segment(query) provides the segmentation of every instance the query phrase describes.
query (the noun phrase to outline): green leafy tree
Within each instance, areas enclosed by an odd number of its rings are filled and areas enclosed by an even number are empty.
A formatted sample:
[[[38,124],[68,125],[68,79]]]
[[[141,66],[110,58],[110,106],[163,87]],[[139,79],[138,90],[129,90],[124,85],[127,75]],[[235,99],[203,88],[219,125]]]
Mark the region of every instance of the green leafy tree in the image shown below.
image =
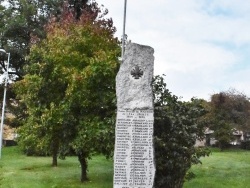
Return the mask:
[[[59,9],[60,1],[53,1],[49,0],[45,1],[29,0],[5,0],[5,6],[1,13],[0,42],[0,47],[11,53],[10,66],[11,70],[12,80],[18,80],[22,79],[23,75],[23,67],[27,62],[25,57],[29,54],[30,48],[30,43],[32,43],[32,37],[35,36],[38,38],[45,38],[44,26],[47,22],[50,15],[54,15]]]
[[[75,20],[74,14],[68,9],[64,10],[61,21],[52,20],[46,27],[47,35],[46,39],[33,45],[28,59],[30,63],[25,68],[25,74],[24,79],[15,84],[15,90],[20,100],[24,102],[27,107],[27,119],[19,129],[19,141],[23,148],[31,147],[39,151],[53,155],[53,161],[56,160],[57,152],[64,157],[69,149],[73,149],[78,156],[82,168],[81,181],[87,180],[87,159],[97,152],[103,153],[107,156],[111,155],[113,150],[114,136],[115,96],[115,78],[118,68],[118,57],[120,54],[119,42],[114,36],[115,29],[112,20],[105,18],[107,11],[101,12],[97,3],[93,3],[89,12],[89,7],[83,10],[86,14],[82,15],[79,20]]]
[[[67,6],[73,13],[75,18],[78,19],[83,13],[83,9],[87,7],[91,10],[89,7],[91,6],[87,0],[70,0],[66,1],[60,0],[44,0],[40,1],[36,0],[5,0],[0,6],[0,48],[4,48],[8,52],[11,54],[10,59],[10,67],[9,72],[10,78],[12,83],[16,81],[22,80],[24,75],[25,75],[24,66],[30,62],[26,57],[29,55],[32,44],[39,40],[46,38],[46,32],[44,27],[50,19],[53,16],[56,20],[60,20],[62,11],[64,6]],[[25,105],[19,104],[19,100],[16,100],[16,96],[12,89],[11,84],[9,84],[7,96],[8,108],[16,117],[13,121],[9,122],[10,125],[14,127],[22,125],[22,122],[26,117],[24,113],[25,109]],[[5,68],[6,58],[0,58],[0,67],[1,65],[0,74]],[[3,90],[3,85],[0,87],[0,91]]]
[[[154,128],[155,152],[156,170],[155,187],[160,188],[180,188],[183,184],[188,171],[192,164],[200,163],[199,157],[209,155],[209,150],[200,148],[196,148],[194,147],[196,139],[201,136],[201,133],[204,129],[204,124],[202,123],[200,118],[206,113],[202,105],[202,100],[194,99],[190,102],[183,102],[179,100],[177,96],[171,94],[166,87],[163,77],[156,76],[153,84],[155,99],[155,121]]]
[[[244,94],[239,92],[234,89],[232,89],[225,92],[221,92],[217,94],[213,94],[211,97],[211,113],[209,114],[211,122],[210,123],[210,129],[214,130],[215,137],[218,141],[219,147],[223,150],[233,139],[233,130],[236,129],[246,132],[250,130],[249,118],[250,116],[250,105],[249,98]]]

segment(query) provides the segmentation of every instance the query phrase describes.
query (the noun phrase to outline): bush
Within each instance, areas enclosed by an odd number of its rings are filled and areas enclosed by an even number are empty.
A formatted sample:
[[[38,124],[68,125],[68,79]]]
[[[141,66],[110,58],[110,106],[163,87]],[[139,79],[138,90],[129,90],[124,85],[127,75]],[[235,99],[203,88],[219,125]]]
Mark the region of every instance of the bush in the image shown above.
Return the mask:
[[[241,148],[243,149],[250,150],[250,141],[242,141],[241,144]]]
[[[209,155],[210,151],[205,148],[195,148],[194,145],[197,138],[204,126],[198,119],[205,114],[205,111],[201,104],[202,100],[194,99],[190,102],[182,102],[176,96],[171,94],[167,89],[162,77],[156,76],[154,81],[155,107],[154,137],[155,155],[156,166],[155,187],[160,188],[181,188],[185,180],[195,177],[195,175],[191,172],[187,173],[192,164],[196,164],[201,163],[199,157]]]

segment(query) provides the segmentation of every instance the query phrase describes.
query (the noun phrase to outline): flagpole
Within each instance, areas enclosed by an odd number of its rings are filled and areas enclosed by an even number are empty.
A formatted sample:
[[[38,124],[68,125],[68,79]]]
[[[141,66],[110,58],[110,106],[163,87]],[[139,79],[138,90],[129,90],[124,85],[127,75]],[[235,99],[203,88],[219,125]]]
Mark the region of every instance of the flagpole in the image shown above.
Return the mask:
[[[126,19],[126,14],[127,0],[124,0],[124,9],[123,24],[123,29],[122,44],[122,63],[124,59],[125,42],[125,33]]]

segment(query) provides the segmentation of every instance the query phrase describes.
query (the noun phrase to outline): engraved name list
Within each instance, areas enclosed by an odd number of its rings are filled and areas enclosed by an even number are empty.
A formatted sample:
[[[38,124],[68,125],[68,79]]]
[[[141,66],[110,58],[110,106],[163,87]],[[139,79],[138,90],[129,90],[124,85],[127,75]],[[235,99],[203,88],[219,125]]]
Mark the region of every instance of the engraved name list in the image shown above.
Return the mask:
[[[116,146],[115,150],[116,154],[114,164],[115,164],[114,179],[114,188],[126,188],[126,186],[132,187],[143,188],[152,187],[154,178],[154,173],[153,154],[153,143],[152,139],[153,129],[153,110],[119,110],[117,113],[116,138]]]

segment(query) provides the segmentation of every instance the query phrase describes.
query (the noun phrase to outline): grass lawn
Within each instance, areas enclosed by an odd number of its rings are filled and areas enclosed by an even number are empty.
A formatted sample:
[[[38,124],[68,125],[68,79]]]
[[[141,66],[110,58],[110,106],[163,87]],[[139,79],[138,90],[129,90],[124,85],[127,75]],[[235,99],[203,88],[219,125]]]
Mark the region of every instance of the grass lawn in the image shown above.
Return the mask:
[[[202,159],[202,165],[195,165],[190,169],[196,174],[196,178],[189,181],[184,184],[184,188],[250,188],[250,152],[245,150],[228,150],[221,152],[217,149],[213,149],[212,154],[208,157]]]
[[[112,188],[113,186],[112,178],[113,174],[113,164],[112,160],[107,160],[102,156],[96,156],[91,160],[89,162],[89,175],[90,181],[86,183],[80,183],[80,169],[78,161],[76,157],[67,157],[66,160],[58,160],[58,167],[51,167],[51,157],[28,157],[22,154],[17,147],[8,147],[2,149],[2,159],[0,159],[0,188],[70,188],[78,188],[82,187],[87,188]],[[194,165],[191,170],[196,174],[196,178],[189,181],[184,184],[184,188],[250,188],[250,151],[238,150],[229,150],[222,152],[213,148],[212,153],[209,157],[202,158],[202,165]]]
[[[3,188],[78,188],[82,187],[87,188],[112,188],[113,182],[112,183],[113,175],[113,164],[112,160],[106,160],[104,156],[99,156],[93,157],[93,159],[89,161],[89,177],[90,181],[86,183],[80,183],[80,170],[79,163],[76,157],[67,157],[66,160],[58,160],[58,167],[51,167],[51,157],[28,157],[24,155],[19,151],[18,147],[7,147],[2,149],[2,159],[0,159],[0,187]]]

